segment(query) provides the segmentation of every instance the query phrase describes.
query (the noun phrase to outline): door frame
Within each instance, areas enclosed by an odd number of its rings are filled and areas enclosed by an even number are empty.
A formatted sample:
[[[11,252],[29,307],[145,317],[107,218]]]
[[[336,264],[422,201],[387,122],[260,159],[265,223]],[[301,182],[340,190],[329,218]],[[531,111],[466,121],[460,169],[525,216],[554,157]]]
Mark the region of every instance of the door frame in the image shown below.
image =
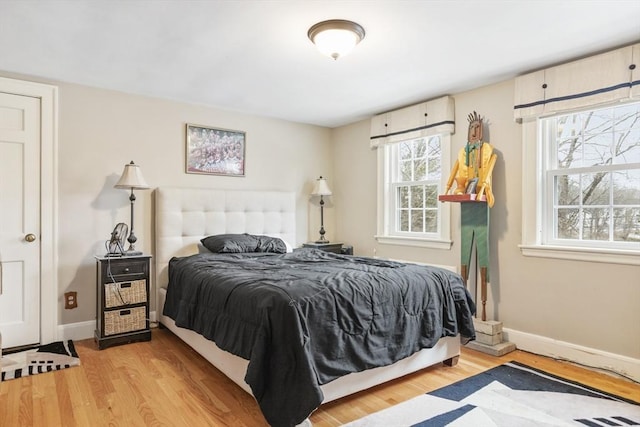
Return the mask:
[[[58,86],[0,77],[0,92],[32,97],[40,99],[40,142],[41,146],[40,163],[40,248],[40,344],[58,341],[58,257],[57,241],[58,209],[58,164],[57,159],[58,137]]]

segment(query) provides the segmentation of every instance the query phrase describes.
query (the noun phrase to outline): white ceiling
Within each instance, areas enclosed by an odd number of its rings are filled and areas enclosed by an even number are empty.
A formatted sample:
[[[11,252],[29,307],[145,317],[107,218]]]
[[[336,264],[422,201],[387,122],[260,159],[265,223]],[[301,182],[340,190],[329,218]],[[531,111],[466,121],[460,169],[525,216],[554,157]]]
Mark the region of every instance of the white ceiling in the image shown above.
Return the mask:
[[[211,106],[253,114],[331,127],[347,124],[381,112],[447,94],[451,94],[503,80],[521,73],[640,41],[640,0],[510,0],[388,1],[252,0],[220,1],[156,0],[28,1],[0,0],[0,70],[5,71]],[[366,37],[349,56],[335,61],[320,54],[307,38],[308,28],[319,21],[336,18],[353,20],[365,27]]]

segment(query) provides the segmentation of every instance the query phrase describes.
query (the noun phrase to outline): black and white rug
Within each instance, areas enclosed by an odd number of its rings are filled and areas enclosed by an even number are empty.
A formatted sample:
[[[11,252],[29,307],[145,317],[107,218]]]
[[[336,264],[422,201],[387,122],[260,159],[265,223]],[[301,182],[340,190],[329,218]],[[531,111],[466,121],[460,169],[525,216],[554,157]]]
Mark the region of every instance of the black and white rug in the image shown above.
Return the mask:
[[[3,354],[0,360],[1,372],[1,381],[13,379],[46,372],[49,372],[80,365],[80,360],[71,339],[65,342],[61,341],[39,346],[36,348],[8,354]]]
[[[518,427],[575,426],[601,427],[622,426],[640,426],[640,403],[632,401],[597,390],[578,383],[572,382],[516,362],[511,362],[427,394],[415,398],[345,425],[349,427],[438,427],[442,426],[465,427]]]

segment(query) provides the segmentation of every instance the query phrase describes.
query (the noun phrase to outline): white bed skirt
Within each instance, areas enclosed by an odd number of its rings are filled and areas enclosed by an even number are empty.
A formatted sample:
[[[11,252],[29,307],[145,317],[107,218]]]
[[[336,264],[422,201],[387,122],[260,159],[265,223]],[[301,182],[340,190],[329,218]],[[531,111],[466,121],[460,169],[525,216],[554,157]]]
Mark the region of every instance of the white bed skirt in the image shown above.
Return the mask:
[[[458,336],[441,338],[433,348],[422,350],[391,365],[350,374],[339,378],[320,387],[324,395],[324,403],[352,394],[417,371],[460,355],[460,340]],[[252,394],[249,386],[244,380],[248,364],[248,360],[239,357],[220,349],[216,344],[193,331],[176,326],[174,321],[169,317],[162,315],[166,294],[166,289],[160,289],[158,305],[159,320],[162,325],[166,327],[185,342],[249,394]]]

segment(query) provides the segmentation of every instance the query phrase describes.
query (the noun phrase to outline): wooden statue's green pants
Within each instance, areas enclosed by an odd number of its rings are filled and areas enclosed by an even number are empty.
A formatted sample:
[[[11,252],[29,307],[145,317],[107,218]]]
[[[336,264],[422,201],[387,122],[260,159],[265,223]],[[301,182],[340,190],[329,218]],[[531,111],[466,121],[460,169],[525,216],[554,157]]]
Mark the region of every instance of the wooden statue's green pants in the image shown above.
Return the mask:
[[[482,320],[486,320],[486,303],[487,283],[489,279],[489,208],[486,202],[466,202],[461,204],[461,273],[465,282],[468,280],[469,269],[474,243],[476,248],[477,266],[480,270],[481,280]]]

